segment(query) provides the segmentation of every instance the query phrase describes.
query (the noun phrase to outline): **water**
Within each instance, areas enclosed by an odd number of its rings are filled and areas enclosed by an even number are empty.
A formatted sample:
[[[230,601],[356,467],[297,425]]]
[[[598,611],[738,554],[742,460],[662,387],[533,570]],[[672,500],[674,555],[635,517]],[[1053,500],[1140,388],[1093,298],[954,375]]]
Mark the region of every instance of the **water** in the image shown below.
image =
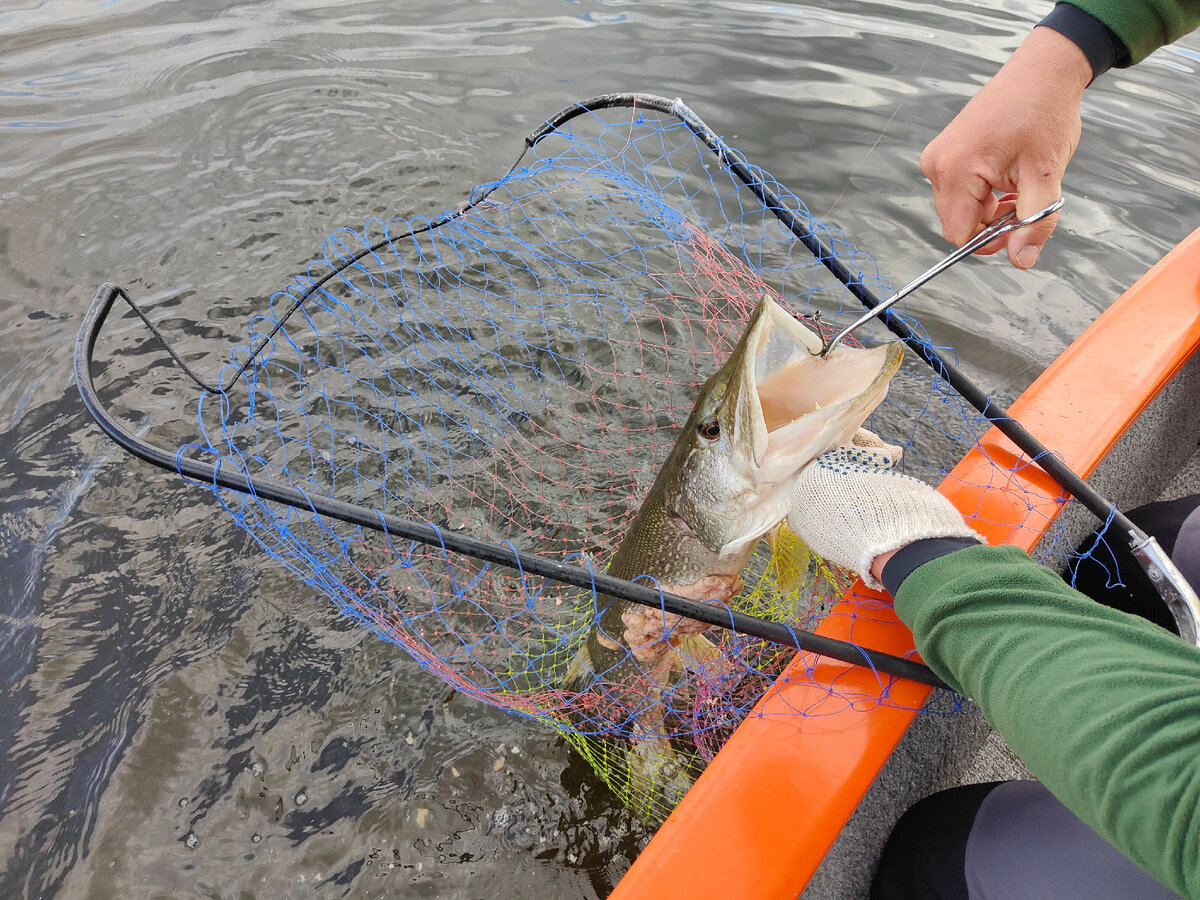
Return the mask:
[[[335,228],[379,216],[441,211],[508,168],[528,131],[567,102],[611,90],[643,90],[683,98],[729,141],[841,226],[895,279],[905,280],[945,251],[916,159],[921,149],[1006,56],[1045,7],[1038,3],[764,4],[748,2],[279,2],[172,3],[147,0],[61,0],[0,10],[0,319],[6,374],[0,386],[0,543],[6,602],[0,628],[0,893],[6,896],[604,896],[648,836],[560,742],[540,728],[450,693],[401,652],[345,621],[261,553],[206,494],[125,456],[92,426],[72,385],[71,350],[82,314],[99,283],[110,279],[153,301],[163,324],[187,333],[186,301],[233,311],[281,286]],[[908,305],[989,391],[1013,397],[1130,282],[1198,224],[1197,83],[1200,41],[1194,36],[1126,73],[1109,74],[1087,95],[1083,144],[1066,178],[1067,213],[1035,273],[1013,273],[999,258],[962,263]],[[154,385],[126,415],[137,426],[184,441],[191,427],[183,385],[148,339],[104,377]],[[204,367],[205,333],[188,334],[192,363]],[[136,343],[140,326],[122,318],[115,333]]]

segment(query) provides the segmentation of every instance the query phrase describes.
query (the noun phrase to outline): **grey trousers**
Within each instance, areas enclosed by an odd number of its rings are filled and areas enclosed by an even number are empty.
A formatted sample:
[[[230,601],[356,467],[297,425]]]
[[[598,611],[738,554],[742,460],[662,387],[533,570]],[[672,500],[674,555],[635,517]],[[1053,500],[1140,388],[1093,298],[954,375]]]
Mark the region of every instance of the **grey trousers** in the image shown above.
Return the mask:
[[[902,816],[885,848],[871,891],[872,900],[1077,900],[1157,900],[1176,897],[1101,838],[1058,801],[1043,785],[1034,781],[1007,781],[949,789],[923,799]]]

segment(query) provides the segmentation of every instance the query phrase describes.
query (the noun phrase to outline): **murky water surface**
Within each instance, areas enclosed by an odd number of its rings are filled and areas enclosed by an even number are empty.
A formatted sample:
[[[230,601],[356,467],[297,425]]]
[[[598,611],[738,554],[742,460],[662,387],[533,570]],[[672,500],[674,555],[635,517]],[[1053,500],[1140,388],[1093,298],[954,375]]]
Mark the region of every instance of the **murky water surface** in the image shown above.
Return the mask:
[[[920,151],[1016,44],[1047,4],[668,2],[532,0],[474,3],[289,0],[173,4],[162,0],[15,2],[0,11],[0,281],[4,379],[0,383],[0,578],[0,894],[13,897],[306,896],[604,896],[648,837],[563,743],[543,729],[451,693],[402,653],[341,618],[258,549],[207,494],[126,456],[92,426],[73,385],[70,354],[82,315],[99,283],[110,279],[159,304],[154,314],[179,332],[190,361],[205,364],[205,331],[188,329],[187,301],[235,315],[284,284],[335,228],[377,217],[441,212],[507,169],[529,130],[569,101],[619,89],[683,97],[716,130],[848,233],[894,279],[904,280],[946,251],[916,162]],[[1012,397],[1137,276],[1200,222],[1199,41],[1194,36],[1128,72],[1109,74],[1088,93],[1084,143],[1067,176],[1065,218],[1035,273],[1016,274],[997,258],[961,264],[909,303],[938,341],[956,347],[967,371],[1001,397]],[[150,339],[104,377],[146,386],[130,419],[185,441],[194,425],[168,363]],[[142,326],[124,317],[114,329],[133,341]]]

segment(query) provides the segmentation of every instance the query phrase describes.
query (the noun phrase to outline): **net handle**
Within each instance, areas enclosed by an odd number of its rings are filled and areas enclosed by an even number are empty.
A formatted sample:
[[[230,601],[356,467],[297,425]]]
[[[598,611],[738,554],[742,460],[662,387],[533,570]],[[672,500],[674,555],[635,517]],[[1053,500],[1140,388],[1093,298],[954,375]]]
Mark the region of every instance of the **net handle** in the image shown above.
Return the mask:
[[[723,605],[702,603],[602,573],[517,550],[513,546],[493,543],[442,530],[431,523],[422,523],[256,478],[222,460],[208,464],[156,446],[128,430],[103,404],[96,390],[93,371],[95,347],[104,324],[122,289],[108,282],[99,289],[83,321],[74,351],[74,375],[84,406],[106,434],[135,457],[196,482],[240,492],[260,500],[273,501],[385,534],[389,541],[397,537],[592,591],[594,596],[618,598],[756,638],[935,687],[950,687],[927,667],[919,662],[740,613]]]

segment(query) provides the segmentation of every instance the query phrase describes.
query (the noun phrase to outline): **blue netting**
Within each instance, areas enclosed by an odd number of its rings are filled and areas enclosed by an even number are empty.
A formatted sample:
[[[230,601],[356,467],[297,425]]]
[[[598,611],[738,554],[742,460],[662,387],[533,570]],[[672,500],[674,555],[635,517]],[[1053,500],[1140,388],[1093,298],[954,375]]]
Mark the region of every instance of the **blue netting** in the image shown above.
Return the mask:
[[[437,217],[378,220],[333,234],[303,277],[273,297],[222,374],[224,393],[210,392],[199,405],[204,451],[249,476],[602,572],[666,455],[702,384],[730,352],[759,296],[770,291],[793,311],[835,325],[862,311],[858,300],[745,184],[688,123],[671,114],[634,108],[587,112],[540,136],[510,175],[474,190],[468,204]],[[299,508],[221,490],[221,502],[267,551],[335,604],[458,690],[560,729],[633,804],[660,816],[785,666],[793,651],[726,631],[711,631],[712,657],[662,678],[616,688],[602,676],[570,674],[576,653],[608,601],[603,595],[432,546],[404,541]],[[987,422],[910,357],[869,426],[905,449],[905,471],[935,484],[976,441]],[[849,577],[811,558],[764,546],[752,557],[736,607],[764,618],[812,628],[847,588]],[[856,282],[879,294],[888,287],[870,258],[838,231],[814,220],[798,197],[752,165],[747,170],[808,228]],[[883,675],[879,694],[843,698],[857,707],[890,702]],[[859,338],[888,336],[876,323]],[[1010,474],[997,466],[996,484]]]

